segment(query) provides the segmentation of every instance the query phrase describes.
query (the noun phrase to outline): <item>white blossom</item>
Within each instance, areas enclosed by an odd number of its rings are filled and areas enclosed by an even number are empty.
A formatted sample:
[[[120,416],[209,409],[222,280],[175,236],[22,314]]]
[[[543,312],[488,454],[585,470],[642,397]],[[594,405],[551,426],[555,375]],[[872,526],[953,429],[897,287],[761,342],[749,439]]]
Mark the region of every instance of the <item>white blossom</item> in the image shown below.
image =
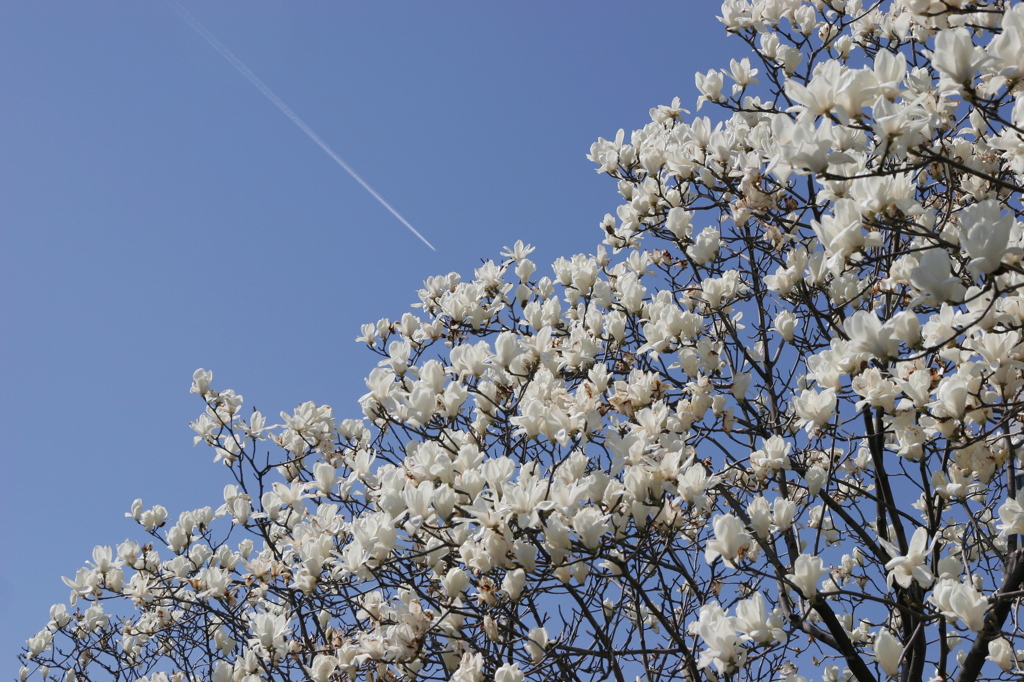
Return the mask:
[[[898,678],[903,651],[903,647],[899,640],[886,628],[882,628],[874,636],[873,649],[876,659],[883,670],[889,677],[894,679]]]
[[[934,576],[928,567],[929,559],[937,541],[929,536],[925,528],[917,528],[912,536],[906,555],[897,556],[888,562],[885,567],[888,572],[887,582],[891,586],[894,581],[903,588],[909,588],[914,581],[924,588],[929,588],[934,581]]]
[[[1024,126],[1024,4],[930,0],[866,3],[859,0],[724,0],[719,13],[736,49],[661,103],[648,103],[650,122],[593,143],[588,158],[613,183],[593,248],[540,264],[521,240],[472,269],[429,277],[414,298],[416,310],[361,325],[359,341],[372,355],[355,415],[315,402],[289,403],[274,425],[201,368],[191,376],[200,414],[191,424],[193,444],[212,448],[223,488],[217,504],[183,511],[133,501],[134,537],[116,545],[105,538],[65,583],[70,593],[24,646],[19,676],[85,679],[110,669],[153,682],[256,682],[269,675],[292,679],[449,679],[466,682],[631,675],[642,667],[675,676],[693,664],[714,678],[736,675],[750,660],[765,680],[845,682],[945,658],[947,675],[984,654],[1003,673],[1017,670],[1020,584],[1006,584],[1024,524],[1016,477],[1021,465],[1018,414],[1024,383],[1023,206]],[[696,98],[702,115],[690,118],[684,97]],[[644,22],[667,21],[662,9],[650,9]],[[642,68],[663,70],[671,60],[648,60]],[[616,59],[640,59],[620,45]]]
[[[821,557],[801,554],[797,558],[793,565],[793,573],[787,574],[787,579],[791,581],[805,598],[813,598],[818,592],[818,584],[822,577],[828,572],[824,565]]]

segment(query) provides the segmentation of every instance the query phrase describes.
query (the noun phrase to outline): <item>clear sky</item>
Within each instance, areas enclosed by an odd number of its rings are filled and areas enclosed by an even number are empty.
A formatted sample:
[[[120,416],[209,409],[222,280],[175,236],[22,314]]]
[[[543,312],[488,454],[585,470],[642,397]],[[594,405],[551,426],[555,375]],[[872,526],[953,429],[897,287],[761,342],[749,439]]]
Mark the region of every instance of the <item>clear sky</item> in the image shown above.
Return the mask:
[[[696,99],[693,72],[723,67],[746,50],[717,23],[718,2],[290,2],[182,0],[182,4],[438,249],[434,253],[395,219],[162,0],[93,0],[0,3],[0,320],[0,372],[4,521],[0,526],[0,674],[8,680],[23,641],[46,623],[49,604],[68,599],[62,580],[89,559],[92,547],[142,536],[124,515],[135,497],[179,511],[220,503],[226,477],[208,448],[193,448],[188,424],[204,407],[188,390],[194,368],[213,369],[217,389],[233,388],[271,418],[307,400],[333,405],[338,418],[361,416],[356,401],[377,358],[354,342],[361,323],[402,316],[425,277],[455,271],[465,274],[519,238],[538,247],[534,260],[545,269],[556,256],[593,251],[601,237],[597,223],[619,203],[613,183],[584,158],[594,140],[645,125],[649,109],[678,95],[691,110]]]

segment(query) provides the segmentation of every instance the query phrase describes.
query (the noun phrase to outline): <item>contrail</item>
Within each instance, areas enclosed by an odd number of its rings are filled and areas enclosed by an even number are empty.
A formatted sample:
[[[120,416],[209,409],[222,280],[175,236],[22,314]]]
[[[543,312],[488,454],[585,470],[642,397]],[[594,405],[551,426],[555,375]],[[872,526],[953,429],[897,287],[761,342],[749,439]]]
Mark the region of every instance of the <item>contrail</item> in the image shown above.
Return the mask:
[[[417,237],[430,248],[436,252],[436,248],[364,180],[317,135],[314,131],[238,58],[181,5],[175,1],[167,1],[187,23],[214,48],[251,83],[325,152],[344,170]]]

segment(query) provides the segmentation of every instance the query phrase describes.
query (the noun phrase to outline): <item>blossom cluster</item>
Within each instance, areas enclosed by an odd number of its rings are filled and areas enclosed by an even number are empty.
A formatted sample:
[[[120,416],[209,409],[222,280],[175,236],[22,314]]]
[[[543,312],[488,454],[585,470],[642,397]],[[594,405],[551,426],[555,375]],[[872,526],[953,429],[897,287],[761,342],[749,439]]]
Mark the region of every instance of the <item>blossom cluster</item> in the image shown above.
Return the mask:
[[[678,100],[652,109],[646,127],[595,142],[587,158],[616,181],[621,203],[600,222],[604,241],[591,253],[558,259],[548,271],[532,261],[533,248],[518,241],[465,279],[456,272],[426,280],[412,312],[363,326],[358,340],[380,358],[367,379],[359,418],[336,418],[330,406],[305,403],[273,424],[199,369],[191,387],[207,406],[192,428],[230,475],[220,504],[179,514],[138,501],[128,514],[150,538],[97,548],[90,563],[66,580],[72,596],[26,644],[23,675],[143,680],[408,679],[482,680],[773,677],[789,680],[979,679],[1020,673],[1019,599],[1024,592],[1021,401],[1024,390],[1024,231],[1020,222],[1024,150],[1024,4],[992,0],[724,0],[720,19],[751,51],[725,69],[696,74],[697,103],[723,116],[691,116]]]

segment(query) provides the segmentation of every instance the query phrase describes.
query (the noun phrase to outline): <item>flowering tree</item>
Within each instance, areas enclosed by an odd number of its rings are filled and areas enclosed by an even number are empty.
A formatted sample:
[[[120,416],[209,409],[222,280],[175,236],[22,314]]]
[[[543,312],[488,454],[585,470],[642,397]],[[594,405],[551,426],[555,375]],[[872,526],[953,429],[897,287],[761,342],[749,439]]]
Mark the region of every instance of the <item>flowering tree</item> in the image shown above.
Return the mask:
[[[697,74],[698,106],[711,104],[719,118],[689,118],[678,102],[654,108],[646,128],[594,144],[589,158],[616,181],[624,202],[602,222],[604,242],[594,254],[558,259],[548,277],[529,259],[531,248],[518,242],[465,281],[455,274],[430,278],[419,293],[418,313],[363,326],[360,340],[381,357],[361,401],[364,418],[336,420],[332,408],[306,403],[272,427],[259,412],[243,413],[241,395],[211,387],[212,373],[196,371],[192,389],[207,405],[193,427],[230,477],[222,504],[183,513],[172,523],[165,508],[136,502],[130,513],[150,537],[95,549],[92,562],[70,579],[71,604],[52,607],[49,624],[26,643],[23,675],[115,680],[491,680],[762,679],[846,681],[1017,678],[1024,666],[1019,601],[1024,595],[1021,402],[1024,385],[1024,285],[1021,190],[1024,165],[1024,5],[997,0],[725,0],[721,21],[751,50],[724,70]]]

